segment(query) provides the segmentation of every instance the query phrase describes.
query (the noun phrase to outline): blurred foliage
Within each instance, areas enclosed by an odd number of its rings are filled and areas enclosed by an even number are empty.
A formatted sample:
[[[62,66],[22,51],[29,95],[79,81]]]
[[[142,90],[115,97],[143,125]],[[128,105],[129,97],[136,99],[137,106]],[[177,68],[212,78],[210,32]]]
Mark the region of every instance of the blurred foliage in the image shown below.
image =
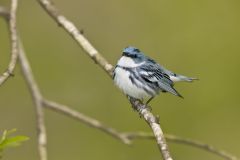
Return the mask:
[[[11,147],[15,147],[19,146],[22,142],[28,140],[29,138],[25,136],[9,136],[12,134],[17,131],[15,130],[17,129],[13,129],[11,130],[4,130],[2,134],[2,136],[0,142],[0,160],[2,157],[3,151],[8,148]]]
[[[240,76],[239,72],[240,66],[240,0],[204,0],[198,1],[180,0],[155,0],[151,1],[141,0],[80,0],[76,1],[70,0],[53,0],[54,3],[65,16],[74,22],[79,29],[83,29],[85,35],[96,48],[108,59],[110,63],[115,64],[121,54],[122,49],[129,45],[135,46],[167,68],[180,74],[200,78],[197,82],[176,84],[176,89],[184,96],[183,100],[169,94],[163,94],[155,98],[151,103],[154,113],[160,116],[160,121],[165,132],[205,142],[230,152],[240,158],[240,109],[239,86]],[[150,131],[144,121],[134,112],[126,99],[118,89],[114,86],[112,81],[82,50],[62,28],[57,25],[35,1],[20,1],[18,13],[18,30],[22,40],[35,77],[44,96],[48,98],[70,106],[79,111],[95,118],[108,125],[123,131]],[[96,159],[110,159],[119,160],[146,159],[151,160],[162,159],[154,141],[145,140],[137,141],[130,148],[107,135],[64,116],[45,109],[48,138],[48,151],[50,160],[83,159],[87,160]],[[21,128],[21,134],[31,137],[30,141],[16,150],[13,150],[14,154],[6,154],[5,159],[10,160],[38,159],[37,148],[35,108],[18,66],[15,72],[15,76],[8,80],[0,89],[0,130],[5,128],[14,127]],[[219,158],[203,151],[181,145],[170,143],[170,149],[175,159],[193,160],[218,160]],[[0,73],[5,70],[9,60],[9,40],[6,23],[0,18]],[[0,4],[9,5],[9,0],[0,0]]]

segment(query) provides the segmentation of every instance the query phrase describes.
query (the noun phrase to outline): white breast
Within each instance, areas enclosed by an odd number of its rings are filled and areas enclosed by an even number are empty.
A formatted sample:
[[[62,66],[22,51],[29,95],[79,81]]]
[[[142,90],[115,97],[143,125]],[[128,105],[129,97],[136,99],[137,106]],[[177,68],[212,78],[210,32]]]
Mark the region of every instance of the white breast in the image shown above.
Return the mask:
[[[119,67],[118,66],[115,70],[115,74],[114,81],[115,83],[125,94],[135,98],[141,100],[145,98],[149,98],[151,96],[148,93],[141,88],[138,87],[132,83],[129,77],[130,73],[130,72]],[[137,80],[136,79],[136,83],[138,83],[138,85],[143,85]]]
[[[139,63],[135,63],[131,58],[124,56],[122,56],[119,60],[117,64],[120,66],[132,68],[135,67],[137,67],[145,63],[146,62]]]

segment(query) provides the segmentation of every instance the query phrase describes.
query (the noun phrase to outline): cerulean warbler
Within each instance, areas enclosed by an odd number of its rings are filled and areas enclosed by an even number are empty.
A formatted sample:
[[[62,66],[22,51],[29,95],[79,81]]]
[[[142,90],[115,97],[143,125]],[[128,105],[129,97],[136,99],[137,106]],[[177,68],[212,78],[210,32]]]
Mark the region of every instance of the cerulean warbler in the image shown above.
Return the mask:
[[[131,97],[142,101],[148,97],[147,103],[149,103],[153,97],[157,95],[161,92],[169,92],[174,95],[181,97],[183,97],[173,88],[174,82],[183,81],[191,82],[197,78],[191,78],[181,75],[172,72],[166,69],[157,63],[152,59],[146,56],[139,49],[130,46],[124,49],[122,56],[118,61],[113,73],[113,79],[115,83],[126,95]]]

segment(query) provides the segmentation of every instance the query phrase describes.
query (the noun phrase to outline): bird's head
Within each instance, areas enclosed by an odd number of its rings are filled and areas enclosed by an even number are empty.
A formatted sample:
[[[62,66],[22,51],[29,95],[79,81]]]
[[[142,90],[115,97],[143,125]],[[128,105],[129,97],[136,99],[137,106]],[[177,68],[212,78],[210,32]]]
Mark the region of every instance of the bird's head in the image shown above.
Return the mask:
[[[122,56],[119,60],[117,65],[124,67],[136,67],[148,62],[151,61],[151,63],[155,62],[151,59],[149,57],[145,56],[143,52],[142,52],[138,49],[134,47],[130,46],[128,47],[126,47],[123,51]]]
[[[144,61],[145,57],[141,51],[137,48],[130,46],[128,47],[126,47],[123,51],[122,57],[123,56],[128,57],[135,61],[136,62],[140,62]]]

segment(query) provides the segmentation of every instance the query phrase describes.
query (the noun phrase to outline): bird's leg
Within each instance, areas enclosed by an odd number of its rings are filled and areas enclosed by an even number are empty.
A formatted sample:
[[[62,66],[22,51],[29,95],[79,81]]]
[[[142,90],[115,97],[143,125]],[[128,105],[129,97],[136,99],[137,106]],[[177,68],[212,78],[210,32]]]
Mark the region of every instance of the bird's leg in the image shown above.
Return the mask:
[[[147,106],[148,104],[154,97],[153,95],[146,103]]]
[[[137,111],[139,109],[137,108],[138,104],[136,103],[140,103],[143,104],[142,100],[137,99],[132,97],[128,95],[127,96],[132,105],[132,109],[133,107],[134,111]]]
[[[128,95],[126,95],[128,99],[131,103],[132,104],[132,108],[135,112],[136,110],[136,108],[134,106],[132,100],[133,102],[133,98]]]

